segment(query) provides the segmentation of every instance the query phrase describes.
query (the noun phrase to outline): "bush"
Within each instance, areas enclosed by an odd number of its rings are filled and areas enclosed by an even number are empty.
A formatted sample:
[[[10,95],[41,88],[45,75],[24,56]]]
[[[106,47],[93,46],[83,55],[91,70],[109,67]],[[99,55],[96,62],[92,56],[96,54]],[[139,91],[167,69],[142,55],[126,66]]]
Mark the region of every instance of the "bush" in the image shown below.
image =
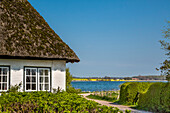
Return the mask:
[[[155,83],[151,85],[147,92],[144,93],[139,96],[139,100],[138,105],[139,108],[155,112],[160,112],[164,113],[166,112],[170,112],[170,83]]]
[[[11,85],[10,89],[6,92],[17,92],[21,89],[22,83],[21,81],[20,83],[13,86]]]
[[[73,78],[69,71],[69,68],[67,68],[66,71],[66,91],[69,93],[80,93],[81,91],[81,89],[75,89],[73,86],[72,88],[71,82]]]
[[[120,96],[119,101],[121,104],[126,103],[127,99],[126,95],[127,97],[127,91],[126,87],[130,84],[130,82],[126,82],[126,83],[121,84],[120,89]]]
[[[65,90],[69,93],[76,93],[77,94],[81,92],[81,89],[75,89],[75,88],[71,86],[72,87],[70,87]]]
[[[29,92],[31,93],[23,92],[17,92],[3,93],[2,94],[0,97],[0,112],[9,112],[16,113],[14,112],[23,113],[33,112],[46,113],[71,113],[69,112],[78,113],[102,113],[115,113],[122,112],[117,108],[109,107],[105,106],[101,106],[97,103],[96,102],[87,100],[76,94],[64,92],[57,93],[53,93],[38,91],[40,92]]]
[[[122,83],[120,90],[120,98],[119,102],[122,104],[128,104],[130,105],[135,104],[134,101],[137,95],[138,92],[139,94],[147,91],[151,84],[152,84],[154,83],[146,82],[127,82],[123,84]]]

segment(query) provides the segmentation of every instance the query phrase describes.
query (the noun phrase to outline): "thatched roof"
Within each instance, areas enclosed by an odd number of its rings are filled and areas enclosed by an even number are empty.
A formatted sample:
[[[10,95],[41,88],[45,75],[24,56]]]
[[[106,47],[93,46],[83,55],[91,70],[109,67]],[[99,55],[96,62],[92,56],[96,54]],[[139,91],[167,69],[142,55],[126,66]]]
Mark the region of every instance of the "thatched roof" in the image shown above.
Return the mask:
[[[31,5],[27,0],[0,0],[0,58],[4,58],[35,59],[50,59],[65,60],[68,62],[79,62],[79,59],[72,49],[65,43],[64,43],[58,35],[54,32],[43,18]]]

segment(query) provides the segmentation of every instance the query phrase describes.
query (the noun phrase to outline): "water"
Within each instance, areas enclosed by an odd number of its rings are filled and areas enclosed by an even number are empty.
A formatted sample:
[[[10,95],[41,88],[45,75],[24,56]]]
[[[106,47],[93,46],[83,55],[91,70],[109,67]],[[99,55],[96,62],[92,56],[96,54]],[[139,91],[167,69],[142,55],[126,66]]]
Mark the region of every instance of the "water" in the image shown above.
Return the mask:
[[[104,91],[115,90],[119,90],[120,88],[119,86],[123,83],[127,82],[125,81],[72,81],[71,83],[73,87],[77,89],[81,89],[83,91],[92,91],[90,92],[97,91]],[[167,82],[165,81],[157,81],[160,82]],[[156,81],[149,81],[152,82],[158,82]],[[149,82],[147,81],[141,81],[144,82]]]
[[[81,89],[83,91],[92,91],[90,92],[95,91],[102,91],[115,90],[119,90],[119,85],[125,82],[126,81],[74,81],[71,83],[73,87],[77,89]]]

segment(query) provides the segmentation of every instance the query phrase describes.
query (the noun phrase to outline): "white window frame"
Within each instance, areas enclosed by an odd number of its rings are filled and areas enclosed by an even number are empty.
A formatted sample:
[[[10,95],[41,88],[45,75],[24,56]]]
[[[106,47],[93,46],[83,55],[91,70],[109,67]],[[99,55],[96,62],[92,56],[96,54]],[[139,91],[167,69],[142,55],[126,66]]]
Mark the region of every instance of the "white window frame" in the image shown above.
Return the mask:
[[[25,82],[24,80],[25,84],[24,82],[25,88],[23,89],[27,92],[36,91],[51,91],[50,89],[51,87],[51,78],[50,80],[51,76],[51,68],[47,67],[42,67],[44,68],[38,67],[25,67],[24,69],[25,73],[24,71]],[[26,79],[27,75],[26,74],[26,69],[36,69],[36,90],[26,90],[26,82],[27,84]],[[39,87],[40,83],[39,81],[40,75],[39,70],[42,70],[40,69],[48,70],[48,77],[49,83],[48,81],[49,87],[48,89],[50,90],[46,90],[45,90],[45,86],[43,88],[43,90],[38,89],[41,87]],[[45,75],[43,75],[43,84],[44,86],[45,84],[45,77],[44,79]]]
[[[51,85],[50,81],[51,83],[50,78],[50,68],[38,68],[38,91],[51,91],[50,90],[50,83]],[[44,85],[43,90],[40,90],[40,86],[39,88],[40,82],[39,81],[40,75],[39,70],[42,70],[40,69],[47,70],[48,70],[48,78],[49,82],[48,83],[49,87],[48,88],[49,90],[45,90],[45,86],[44,86],[46,83],[45,82],[45,78],[44,80],[45,75],[43,75],[43,81],[42,85],[43,83],[43,87]]]
[[[0,83],[1,85],[1,87],[0,92],[5,91],[7,91],[9,88],[9,67],[5,66],[0,66],[1,69],[6,68],[7,70],[7,82],[6,81],[5,83],[7,83],[7,88],[6,90],[2,90],[2,85],[4,82],[2,82],[3,80],[3,76],[2,78],[3,74],[0,75],[1,79]]]
[[[25,86],[25,91],[28,92],[33,91],[37,91],[37,68],[29,67],[25,67],[25,76],[24,74],[25,78],[25,84],[24,82]],[[35,90],[27,90],[26,87],[27,82],[26,81],[26,76],[27,78],[26,71],[28,69],[36,69],[36,76],[35,74],[36,78],[36,89]],[[30,79],[30,84],[32,81],[31,80],[33,79]],[[31,77],[33,76],[32,74]],[[32,89],[32,87],[30,88]]]

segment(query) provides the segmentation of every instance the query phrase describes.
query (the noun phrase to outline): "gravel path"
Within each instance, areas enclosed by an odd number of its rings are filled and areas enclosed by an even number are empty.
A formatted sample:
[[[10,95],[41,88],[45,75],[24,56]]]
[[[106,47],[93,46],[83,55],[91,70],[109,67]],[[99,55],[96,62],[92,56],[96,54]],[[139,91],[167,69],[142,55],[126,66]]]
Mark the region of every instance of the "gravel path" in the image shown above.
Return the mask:
[[[85,96],[87,96],[91,94],[92,93],[88,93],[86,94],[79,94],[81,95],[88,100],[92,100],[102,105],[111,106],[119,108],[121,111],[125,112],[126,109],[131,110],[131,113],[153,113],[151,112],[145,111],[133,109],[128,106],[122,105],[121,105],[114,103],[102,100],[90,99]]]

